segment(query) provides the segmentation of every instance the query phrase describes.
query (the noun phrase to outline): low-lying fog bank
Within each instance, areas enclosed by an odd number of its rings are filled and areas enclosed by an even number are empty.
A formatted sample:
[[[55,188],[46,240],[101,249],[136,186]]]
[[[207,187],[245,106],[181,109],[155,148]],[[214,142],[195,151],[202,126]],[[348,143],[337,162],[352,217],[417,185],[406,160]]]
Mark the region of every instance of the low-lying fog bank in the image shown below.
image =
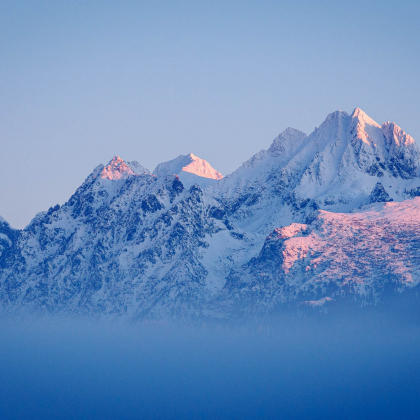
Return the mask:
[[[360,318],[356,319],[281,321],[267,325],[247,327],[220,326],[182,327],[168,324],[128,325],[64,319],[10,320],[0,322],[0,419],[72,419],[197,418],[202,419],[229,418],[344,419],[348,418],[415,419],[420,414],[420,326],[415,324],[391,323],[381,318]]]

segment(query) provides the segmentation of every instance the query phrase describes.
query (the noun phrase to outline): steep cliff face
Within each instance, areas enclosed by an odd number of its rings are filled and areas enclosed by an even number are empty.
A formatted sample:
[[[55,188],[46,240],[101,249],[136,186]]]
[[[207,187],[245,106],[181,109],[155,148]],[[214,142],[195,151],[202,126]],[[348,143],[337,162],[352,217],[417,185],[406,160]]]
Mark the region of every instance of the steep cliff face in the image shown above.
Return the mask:
[[[318,307],[339,297],[349,299],[357,305],[376,304],[388,287],[398,291],[411,289],[418,284],[420,200],[420,152],[414,140],[393,123],[378,124],[357,108],[351,115],[341,111],[330,114],[321,126],[308,136],[290,127],[275,139],[269,149],[259,152],[225,179],[205,161],[191,154],[158,165],[153,174],[136,162],[128,162],[116,156],[106,165],[99,165],[66,203],[38,214],[24,230],[14,230],[0,217],[0,305],[3,315],[25,311],[87,314],[95,316],[124,316],[129,319],[196,318],[226,318],[234,314],[269,313],[279,306],[307,302]]]

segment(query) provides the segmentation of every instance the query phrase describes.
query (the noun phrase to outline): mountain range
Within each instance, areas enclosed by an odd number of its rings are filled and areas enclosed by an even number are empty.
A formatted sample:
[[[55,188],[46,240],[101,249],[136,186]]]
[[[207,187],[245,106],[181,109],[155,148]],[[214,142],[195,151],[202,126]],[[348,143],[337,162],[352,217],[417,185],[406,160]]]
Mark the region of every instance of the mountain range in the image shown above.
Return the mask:
[[[136,161],[125,161],[116,155],[107,165],[98,165],[65,204],[56,206],[36,215],[24,230],[14,229],[0,216],[0,310],[3,315],[26,313],[80,314],[98,317],[124,317],[131,320],[188,319],[217,320],[258,315],[265,316],[286,308],[296,311],[307,308],[325,312],[336,301],[359,307],[379,305],[389,295],[417,294],[419,281],[420,197],[420,150],[415,140],[394,123],[377,124],[359,108],[351,114],[337,110],[309,135],[290,127],[276,138],[268,149],[257,153],[231,174],[224,177],[207,162],[192,154],[159,164],[152,173]]]

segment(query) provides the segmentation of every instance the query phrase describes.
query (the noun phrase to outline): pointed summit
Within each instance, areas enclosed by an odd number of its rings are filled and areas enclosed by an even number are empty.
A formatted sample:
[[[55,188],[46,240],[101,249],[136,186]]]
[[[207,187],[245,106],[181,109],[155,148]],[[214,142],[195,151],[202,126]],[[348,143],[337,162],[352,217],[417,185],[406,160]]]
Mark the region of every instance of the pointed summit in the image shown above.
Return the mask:
[[[192,184],[197,184],[201,187],[204,188],[223,178],[223,175],[212,167],[208,162],[198,157],[192,153],[185,155],[181,155],[174,159],[173,160],[161,163],[157,166],[153,172],[153,174],[159,177],[169,175],[177,175],[186,188],[189,188]]]
[[[185,155],[181,155],[170,161],[159,164],[153,172],[154,175],[159,176],[172,175],[170,174],[180,175],[183,171],[200,177],[218,180],[224,177],[223,175],[212,167],[208,162],[198,157],[192,153]]]
[[[375,127],[380,127],[380,125],[370,117],[362,110],[360,108],[356,108],[351,115],[351,117],[357,119],[357,120],[366,124],[368,124]]]
[[[102,170],[99,176],[104,179],[117,180],[122,178],[126,178],[131,175],[140,175],[145,173],[149,174],[150,172],[136,161],[129,162],[125,162],[122,158],[118,156],[114,156]]]
[[[383,137],[381,131],[381,126],[364,112],[360,108],[356,108],[351,115],[351,130],[354,134],[354,138],[360,141],[367,146],[374,147],[383,147]]]
[[[183,171],[194,174],[201,177],[218,180],[223,178],[223,176],[220,172],[216,170],[206,161],[196,156],[191,152],[187,157],[192,160],[189,164],[182,168]]]

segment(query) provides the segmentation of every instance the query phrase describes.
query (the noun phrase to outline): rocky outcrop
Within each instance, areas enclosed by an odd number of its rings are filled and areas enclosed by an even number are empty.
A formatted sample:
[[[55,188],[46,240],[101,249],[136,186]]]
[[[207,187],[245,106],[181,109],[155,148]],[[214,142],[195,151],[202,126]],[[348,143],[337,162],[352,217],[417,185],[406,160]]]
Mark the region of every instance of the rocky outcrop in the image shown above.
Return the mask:
[[[394,201],[390,197],[381,183],[377,183],[373,189],[369,197],[369,201],[370,203],[383,202]]]

